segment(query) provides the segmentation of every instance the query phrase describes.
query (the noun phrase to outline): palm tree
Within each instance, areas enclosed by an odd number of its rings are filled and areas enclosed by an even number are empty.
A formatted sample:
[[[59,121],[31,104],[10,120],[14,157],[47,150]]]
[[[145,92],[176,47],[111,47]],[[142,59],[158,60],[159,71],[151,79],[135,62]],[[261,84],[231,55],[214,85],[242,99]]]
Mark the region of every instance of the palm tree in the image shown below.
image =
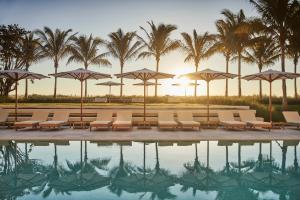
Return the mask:
[[[178,40],[174,40],[170,39],[170,34],[178,28],[174,25],[168,24],[162,24],[162,23],[157,26],[152,22],[154,21],[148,22],[150,21],[146,22],[148,23],[150,27],[150,31],[148,32],[145,28],[141,27],[140,27],[146,35],[146,39],[141,38],[143,37],[138,36],[138,37],[143,44],[143,47],[147,48],[138,55],[138,58],[141,58],[154,57],[156,61],[156,70],[158,73],[159,69],[159,64],[161,57],[175,50],[180,47],[180,43]],[[157,96],[157,80],[155,80],[155,96]]]
[[[102,44],[104,44],[104,41],[99,38],[95,38],[91,35],[88,37],[84,35],[78,37],[74,36],[70,39],[74,42],[68,47],[68,52],[70,52],[70,56],[68,59],[67,64],[71,63],[72,62],[82,63],[83,64],[85,69],[89,69],[87,68],[92,64],[97,65],[101,65],[108,66],[112,64],[106,59],[107,53],[98,54],[98,47]],[[87,80],[85,80],[85,97],[87,97]]]
[[[278,46],[274,40],[269,36],[265,35],[263,36],[259,36],[258,35],[259,39],[256,43],[246,50],[243,59],[246,62],[254,64],[257,64],[259,71],[260,73],[264,67],[267,67],[275,64],[275,61],[280,57],[280,53],[278,50]],[[262,98],[262,82],[260,79],[259,84],[259,94],[261,100]]]
[[[225,17],[225,22],[231,27],[231,31],[229,33],[229,43],[234,54],[236,54],[236,58],[238,61],[238,94],[239,98],[242,94],[241,87],[241,66],[242,54],[246,48],[247,47],[252,45],[253,44],[253,40],[251,38],[251,34],[250,34],[253,28],[252,23],[249,19],[247,19],[242,9],[237,14],[235,14],[229,10],[226,9],[222,11],[222,15],[226,16]]]
[[[214,51],[213,50],[213,46],[214,36],[209,34],[210,33],[206,32],[202,35],[198,35],[198,34],[194,28],[193,33],[193,35],[189,35],[189,34],[185,32],[181,33],[181,34],[183,38],[183,42],[181,46],[186,55],[186,57],[184,61],[185,62],[193,61],[195,66],[195,70],[197,73],[199,65],[199,64],[201,60],[206,59],[212,55]],[[194,96],[197,96],[197,81],[195,81]]]
[[[119,60],[121,69],[121,74],[123,74],[123,69],[126,61],[127,61],[135,57],[139,51],[141,47],[141,42],[135,40],[136,35],[135,32],[123,32],[122,29],[118,29],[117,32],[113,32],[109,34],[110,41],[107,43],[107,47],[109,51],[110,55],[111,55]],[[120,95],[121,97],[123,94],[123,79],[121,76]]]
[[[297,73],[297,68],[298,62],[300,55],[300,17],[299,12],[292,26],[291,34],[288,37],[288,43],[287,47],[288,51],[288,56],[293,60],[294,68],[294,73]],[[294,95],[296,99],[298,98],[297,87],[297,80],[295,77],[294,84],[294,91],[295,89]]]
[[[229,73],[229,62],[233,54],[232,48],[230,42],[230,31],[232,31],[229,23],[226,23],[222,18],[221,20],[217,20],[215,24],[217,29],[218,34],[215,34],[215,43],[213,48],[214,48],[216,52],[219,52],[223,54],[225,58],[226,62],[226,73]],[[228,79],[226,79],[225,86],[225,95],[227,98],[228,94]]]
[[[69,46],[71,42],[70,37],[71,29],[64,31],[57,29],[53,31],[48,27],[44,27],[44,29],[42,30],[36,30],[35,32],[39,37],[42,43],[42,48],[45,56],[48,57],[53,60],[54,64],[55,72],[56,75],[58,69],[59,63],[59,61],[67,55],[68,51],[68,46]],[[57,92],[57,77],[55,77],[54,88],[54,98],[56,98]]]
[[[25,65],[25,70],[28,71],[30,66],[34,63],[38,62],[38,61],[44,57],[42,49],[40,42],[38,38],[34,38],[34,34],[32,33],[28,33],[23,39],[22,37],[21,45],[23,54],[22,58]],[[27,100],[28,96],[28,79],[25,79],[25,97]]]
[[[294,19],[293,18],[297,5],[297,1],[291,0],[250,0],[250,2],[256,9],[261,16],[264,22],[273,33],[274,36],[280,47],[281,55],[281,70],[285,73],[285,59],[287,44],[286,44],[289,31],[291,23]],[[282,79],[283,101],[283,106],[285,110],[288,104],[287,99],[286,85],[286,81]]]

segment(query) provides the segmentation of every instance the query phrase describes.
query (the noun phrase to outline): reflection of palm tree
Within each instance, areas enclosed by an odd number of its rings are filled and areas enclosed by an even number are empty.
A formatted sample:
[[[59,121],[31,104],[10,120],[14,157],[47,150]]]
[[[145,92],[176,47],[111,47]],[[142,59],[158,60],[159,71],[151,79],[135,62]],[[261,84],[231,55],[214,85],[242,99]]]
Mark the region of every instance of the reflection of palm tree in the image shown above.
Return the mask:
[[[83,160],[82,142],[81,140],[80,157],[80,161],[73,163],[67,161],[67,170],[59,166],[59,176],[56,177],[49,180],[48,188],[44,192],[44,197],[48,196],[54,189],[55,193],[70,194],[71,191],[89,191],[103,187],[109,184],[110,179],[98,173],[98,171],[107,169],[107,166],[111,159],[95,159],[87,160],[87,142],[85,142],[84,161]],[[54,168],[56,168],[57,162],[57,158],[58,157],[54,156]]]

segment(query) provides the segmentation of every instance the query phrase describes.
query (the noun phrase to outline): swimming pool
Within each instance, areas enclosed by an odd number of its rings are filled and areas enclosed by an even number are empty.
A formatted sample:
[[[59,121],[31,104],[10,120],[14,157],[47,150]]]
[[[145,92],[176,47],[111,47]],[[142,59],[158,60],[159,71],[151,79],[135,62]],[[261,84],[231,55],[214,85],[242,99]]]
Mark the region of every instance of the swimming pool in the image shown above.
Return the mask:
[[[183,142],[174,143],[170,142],[121,142],[117,143],[80,141],[32,142],[20,142],[8,141],[0,143],[0,199],[110,199],[229,199],[300,199],[300,173],[298,162],[299,141],[276,141],[246,142],[224,141],[201,141],[197,143]]]

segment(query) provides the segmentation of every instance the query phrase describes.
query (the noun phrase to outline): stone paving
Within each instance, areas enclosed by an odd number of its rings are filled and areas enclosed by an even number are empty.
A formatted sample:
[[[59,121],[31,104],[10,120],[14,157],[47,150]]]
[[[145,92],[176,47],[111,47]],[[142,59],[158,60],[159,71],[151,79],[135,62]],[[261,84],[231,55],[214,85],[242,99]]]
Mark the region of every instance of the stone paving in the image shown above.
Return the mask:
[[[229,140],[227,141],[236,140],[243,141],[278,140],[300,140],[300,130],[292,129],[278,129],[269,131],[265,130],[260,130],[256,131],[252,130],[243,131],[225,130],[220,128],[218,129],[203,129],[200,131],[183,131],[179,130],[175,131],[161,131],[154,127],[151,129],[145,130],[134,128],[133,130],[125,131],[113,131],[109,130],[103,131],[94,131],[90,132],[89,129],[82,129],[64,128],[60,130],[33,130],[27,129],[15,131],[14,129],[0,129],[0,141],[14,140],[21,141],[52,141],[68,140],[72,141],[76,140],[103,141],[190,141],[213,140]]]

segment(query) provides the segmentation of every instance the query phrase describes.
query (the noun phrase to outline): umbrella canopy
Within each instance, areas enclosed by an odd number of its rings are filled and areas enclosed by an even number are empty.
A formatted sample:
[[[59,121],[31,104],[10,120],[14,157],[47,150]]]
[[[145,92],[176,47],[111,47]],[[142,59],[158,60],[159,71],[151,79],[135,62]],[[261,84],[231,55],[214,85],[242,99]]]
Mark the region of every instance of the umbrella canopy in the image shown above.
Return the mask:
[[[153,86],[156,84],[154,82],[146,81],[145,85],[146,83],[146,86]],[[139,86],[144,86],[144,82],[139,82],[141,83],[136,83],[132,85]],[[157,85],[161,85],[159,82]]]
[[[125,85],[117,82],[110,81],[106,81],[108,82],[104,82],[95,84],[95,85],[104,86],[108,86],[109,88],[109,103],[110,101],[111,91],[111,87],[114,86],[116,86]]]
[[[227,79],[231,79],[237,77],[237,75],[229,73],[224,72],[216,71],[210,69],[206,69],[201,71],[185,74],[180,76],[181,77],[186,77],[190,79],[191,80],[203,80],[207,82],[207,121],[209,121],[209,85],[210,81],[214,80]]]
[[[48,78],[48,77],[41,74],[31,72],[19,69],[13,69],[11,70],[4,70],[0,71],[0,78],[4,78],[12,80],[14,83],[15,81],[15,123],[17,120],[18,100],[18,81],[24,79],[39,79]]]
[[[122,78],[134,79],[138,79],[143,81],[144,85],[144,117],[143,119],[145,125],[146,117],[146,96],[146,83],[148,80],[155,79],[162,79],[173,78],[175,75],[164,73],[158,72],[144,68],[143,69],[125,73],[121,74],[116,74],[114,75],[118,78],[124,77]]]
[[[95,79],[95,80],[107,78],[111,78],[111,75],[107,74],[105,74],[89,70],[81,68],[78,69],[64,72],[62,72],[54,74],[48,74],[51,76],[62,78],[66,78],[79,80],[81,83],[81,101],[80,114],[81,112],[80,118],[81,123],[82,121],[82,108],[83,100],[82,96],[83,82],[84,81],[88,79]]]
[[[201,84],[196,83],[198,84],[194,83],[188,83],[187,85],[180,83],[173,83],[172,86],[194,86],[198,85],[197,86]],[[188,88],[184,87],[185,92],[185,96],[186,96],[187,90],[187,89]]]
[[[295,78],[300,77],[300,74],[297,73],[283,72],[270,69],[263,72],[258,73],[250,75],[245,76],[242,78],[249,81],[252,80],[264,80],[268,82],[269,82],[270,89],[269,98],[269,117],[271,123],[272,121],[272,82],[276,80],[290,79],[294,79]]]

